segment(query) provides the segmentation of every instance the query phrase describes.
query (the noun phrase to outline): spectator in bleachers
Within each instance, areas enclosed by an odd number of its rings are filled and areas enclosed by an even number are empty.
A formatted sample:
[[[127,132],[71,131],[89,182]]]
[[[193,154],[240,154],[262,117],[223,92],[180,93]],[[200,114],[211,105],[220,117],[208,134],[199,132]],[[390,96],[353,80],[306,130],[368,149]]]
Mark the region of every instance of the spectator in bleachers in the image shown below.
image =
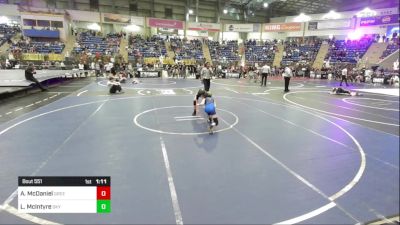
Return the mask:
[[[271,63],[274,59],[275,53],[277,50],[276,43],[267,39],[265,42],[260,42],[260,44],[257,44],[256,40],[249,40],[245,42],[245,58],[247,62],[256,63]]]
[[[386,49],[385,50],[382,54],[380,58],[383,59],[388,56],[390,55],[399,49],[400,45],[400,42],[398,38],[394,39],[392,39],[392,42],[388,44]]]
[[[225,41],[221,44],[217,41],[207,41],[206,44],[208,45],[210,52],[211,57],[213,61],[217,60],[218,61],[223,61],[228,62],[230,63],[239,61],[240,59],[238,52],[238,43],[235,39],[231,41]]]
[[[330,63],[334,64],[339,63],[347,63],[356,64],[360,58],[362,58],[365,53],[374,40],[373,36],[364,35],[360,40],[338,40],[332,41],[332,47],[330,48],[326,58],[327,59],[329,58]]]

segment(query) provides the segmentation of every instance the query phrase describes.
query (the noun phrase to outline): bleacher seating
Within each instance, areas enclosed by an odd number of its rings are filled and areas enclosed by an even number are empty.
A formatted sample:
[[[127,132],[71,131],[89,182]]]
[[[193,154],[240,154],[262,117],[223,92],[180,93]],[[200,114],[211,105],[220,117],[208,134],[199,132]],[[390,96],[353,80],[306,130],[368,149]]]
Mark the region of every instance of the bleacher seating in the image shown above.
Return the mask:
[[[211,58],[213,61],[216,60],[224,60],[230,62],[240,61],[240,57],[238,54],[238,43],[239,42],[231,40],[233,41],[223,41],[221,44],[217,41],[207,41],[208,46],[210,51]]]
[[[98,53],[106,54],[107,55],[114,54],[118,52],[119,52],[120,40],[121,37],[117,34],[107,34],[106,37],[102,37],[94,35],[93,32],[81,32],[77,40],[77,46],[72,50],[76,53],[80,53],[84,51],[86,51],[93,54]]]
[[[12,45],[11,48],[14,51],[20,51],[23,53],[35,53],[48,54],[50,53],[61,54],[65,46],[65,44],[60,42],[49,42],[33,41],[29,41],[23,40],[25,41],[20,41]]]
[[[256,63],[272,63],[274,59],[275,55],[275,51],[277,50],[276,43],[275,41],[270,41],[268,40],[264,42],[258,43],[254,40],[248,40],[245,44],[245,59],[247,62]]]
[[[175,53],[175,55],[176,59],[181,60],[190,60],[188,59],[202,60],[204,57],[202,49],[202,43],[201,41],[196,39],[194,40],[189,40],[191,41],[186,40],[176,39],[177,38],[169,40],[171,41],[171,48]]]
[[[397,41],[395,41],[391,43],[387,46],[386,50],[385,50],[380,58],[383,59],[388,56],[390,55],[399,49],[399,47],[400,43]]]
[[[372,43],[373,42],[373,38],[368,36],[364,36],[359,40],[337,40],[329,44],[331,45],[328,53],[326,59],[329,59],[330,63],[351,63],[355,64],[360,59],[361,59]]]
[[[308,63],[312,63],[314,61],[320,47],[323,41],[316,39],[309,40],[302,41],[296,42],[286,42],[284,46],[284,49],[283,56],[281,64],[284,65],[289,65],[293,63],[297,63],[298,62],[304,64]]]
[[[136,36],[130,36],[129,38],[129,42],[128,55],[131,56],[142,57],[146,58],[155,57],[165,56],[167,54],[167,50],[166,50],[164,41],[161,37],[155,36],[145,39],[138,35]]]

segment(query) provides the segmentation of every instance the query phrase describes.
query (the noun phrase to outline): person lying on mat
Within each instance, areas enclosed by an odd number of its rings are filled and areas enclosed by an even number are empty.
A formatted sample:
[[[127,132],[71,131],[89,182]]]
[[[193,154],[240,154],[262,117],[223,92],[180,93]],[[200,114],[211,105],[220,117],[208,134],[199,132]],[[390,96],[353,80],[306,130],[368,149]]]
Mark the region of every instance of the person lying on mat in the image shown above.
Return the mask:
[[[331,92],[330,93],[330,94],[341,95],[357,96],[361,96],[361,94],[357,92],[351,92],[347,90],[340,87],[335,88],[337,87],[333,88]]]

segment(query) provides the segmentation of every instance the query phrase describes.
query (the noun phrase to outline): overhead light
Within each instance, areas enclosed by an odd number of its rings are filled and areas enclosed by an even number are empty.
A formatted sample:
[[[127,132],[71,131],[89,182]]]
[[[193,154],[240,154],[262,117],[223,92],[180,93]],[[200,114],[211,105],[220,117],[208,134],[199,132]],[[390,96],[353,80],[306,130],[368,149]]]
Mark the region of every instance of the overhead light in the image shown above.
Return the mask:
[[[367,6],[366,8],[356,14],[357,17],[367,17],[376,16],[377,14],[377,12],[368,8]]]
[[[303,14],[305,13],[300,13],[300,15],[295,18],[294,21],[295,22],[306,22],[311,20],[311,17],[307,15]]]
[[[329,13],[325,14],[322,18],[323,19],[337,19],[341,18],[341,14],[338,13],[332,10],[330,10]]]
[[[189,14],[193,14],[193,10],[191,9],[189,9],[188,12]]]
[[[100,31],[101,29],[101,27],[96,23],[94,23],[89,25],[86,27],[90,30]]]
[[[264,2],[263,5],[264,8],[266,8],[270,5],[266,2]]]
[[[228,10],[227,9],[223,9],[223,13],[226,14],[228,13]]]
[[[129,32],[136,32],[140,31],[141,28],[139,26],[132,24],[125,26],[124,29]]]
[[[364,35],[363,34],[360,30],[356,30],[354,31],[349,33],[347,37],[349,40],[357,40],[362,39],[360,38]]]
[[[9,24],[10,22],[9,18],[8,18],[4,16],[0,16],[0,24]]]

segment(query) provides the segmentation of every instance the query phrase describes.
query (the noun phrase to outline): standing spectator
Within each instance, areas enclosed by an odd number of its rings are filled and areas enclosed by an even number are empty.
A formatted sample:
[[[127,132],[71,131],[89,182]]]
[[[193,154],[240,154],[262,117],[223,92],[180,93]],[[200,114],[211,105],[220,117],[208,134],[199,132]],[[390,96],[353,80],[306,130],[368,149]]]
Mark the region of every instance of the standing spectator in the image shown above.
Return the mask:
[[[289,85],[290,79],[293,75],[292,73],[292,69],[288,66],[286,66],[282,75],[284,78],[285,83],[285,87],[284,92],[289,92]]]
[[[341,79],[340,86],[342,86],[342,82],[345,81],[347,87],[348,86],[349,86],[347,82],[348,70],[346,66],[341,72],[342,76],[341,74]]]
[[[268,75],[270,74],[271,70],[270,66],[268,64],[264,64],[262,68],[261,69],[262,76],[261,85],[262,86],[266,87],[267,79]]]
[[[61,61],[60,66],[63,71],[64,69],[65,71],[66,67],[63,61]]]
[[[211,71],[209,62],[206,62],[205,66],[202,69],[200,74],[204,85],[204,90],[208,92],[210,88],[210,81],[212,73],[212,71]]]
[[[35,68],[33,64],[34,63],[30,63],[28,67],[25,71],[25,76],[26,80],[33,82],[43,91],[47,91],[47,89],[41,85],[39,81],[35,78],[33,74],[36,74]]]

